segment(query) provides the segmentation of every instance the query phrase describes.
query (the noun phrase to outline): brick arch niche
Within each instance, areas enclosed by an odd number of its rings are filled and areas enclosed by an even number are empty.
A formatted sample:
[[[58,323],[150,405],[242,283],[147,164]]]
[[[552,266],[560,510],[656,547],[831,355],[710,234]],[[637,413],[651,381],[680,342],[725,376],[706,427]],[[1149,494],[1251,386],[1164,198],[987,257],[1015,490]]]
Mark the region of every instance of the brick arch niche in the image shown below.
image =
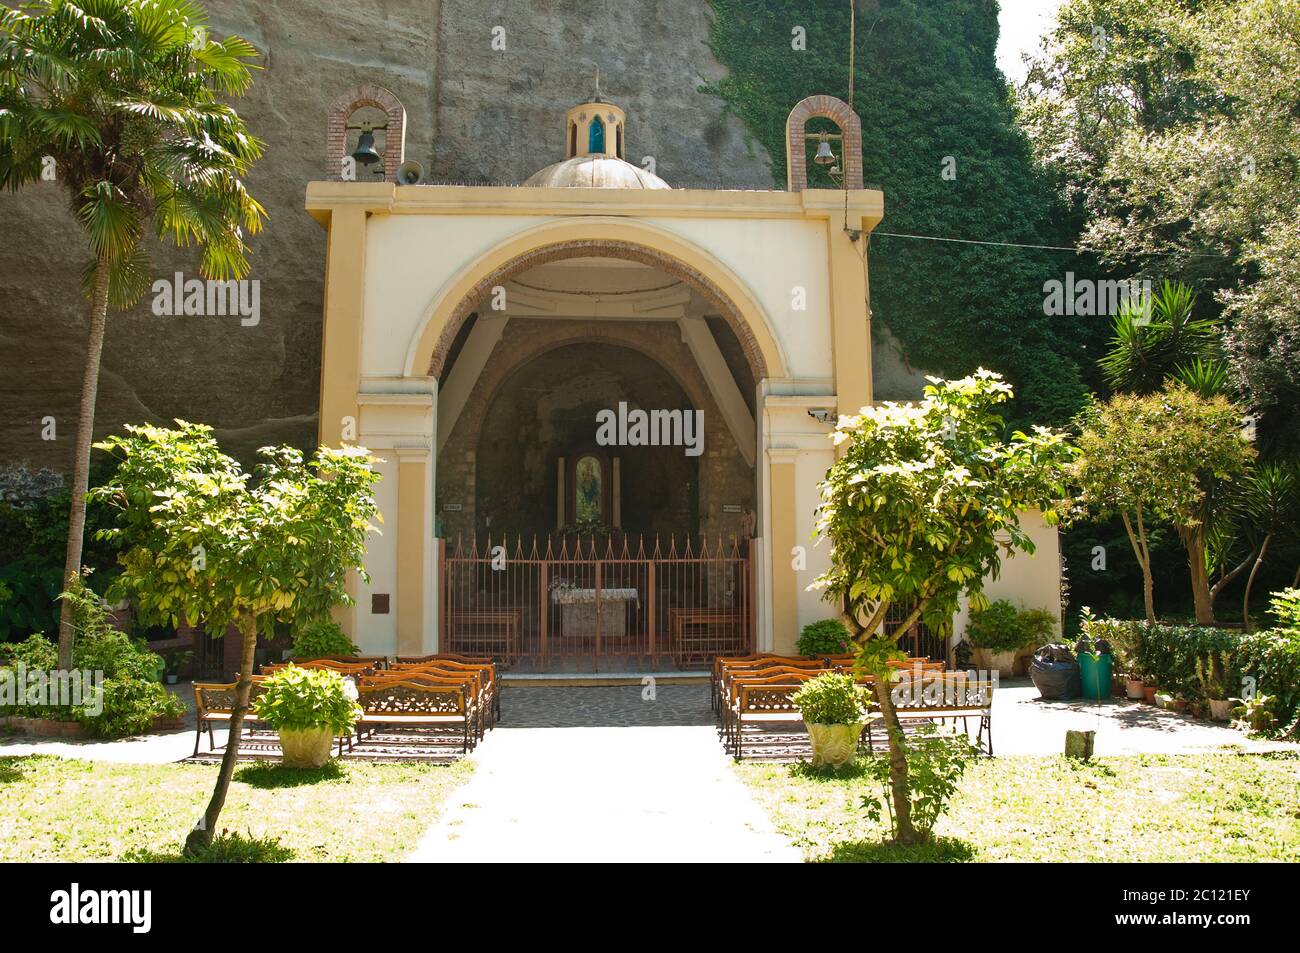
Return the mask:
[[[842,152],[841,161],[847,189],[858,190],[863,189],[863,168],[861,123],[859,117],[843,100],[827,95],[816,95],[804,99],[795,105],[788,117],[786,128],[787,187],[793,193],[808,188],[807,172],[806,125],[812,118],[827,118],[837,125],[842,135]]]
[[[383,153],[384,179],[390,182],[396,181],[396,169],[404,160],[406,113],[404,107],[392,92],[377,85],[367,84],[341,94],[330,107],[327,116],[327,152],[326,180],[342,181],[343,160],[347,154],[348,122],[361,108],[372,107],[385,112],[387,125],[384,131],[384,149]]]
[[[428,369],[428,375],[441,380],[449,352],[461,328],[471,313],[477,310],[493,288],[536,266],[558,261],[583,257],[604,257],[633,261],[659,268],[691,286],[725,319],[738,339],[756,381],[769,377],[767,362],[747,320],[726,294],[708,277],[674,257],[651,247],[630,242],[606,239],[593,239],[563,242],[538,248],[513,259],[484,277],[459,303],[439,336]]]

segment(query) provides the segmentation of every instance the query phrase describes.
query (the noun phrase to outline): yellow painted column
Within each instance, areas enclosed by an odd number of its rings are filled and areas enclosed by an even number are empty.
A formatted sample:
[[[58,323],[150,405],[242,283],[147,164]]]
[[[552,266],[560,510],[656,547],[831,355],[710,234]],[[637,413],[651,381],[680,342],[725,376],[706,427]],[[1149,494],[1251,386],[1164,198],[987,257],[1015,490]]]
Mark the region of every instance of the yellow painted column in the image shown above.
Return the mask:
[[[792,655],[798,634],[797,578],[791,562],[794,548],[798,543],[796,536],[796,461],[799,451],[789,448],[775,448],[767,450],[769,463],[771,566],[771,621],[773,637],[773,651]]]
[[[424,601],[426,596],[425,561],[433,542],[426,531],[430,501],[427,489],[430,452],[426,448],[400,449],[395,450],[399,462],[398,471],[397,554],[396,604],[398,653],[402,655],[419,655],[423,653],[424,637]]]
[[[359,432],[358,395],[361,372],[360,365],[364,315],[364,274],[367,212],[363,209],[345,207],[333,209],[330,217],[326,271],[318,433],[320,444],[336,446],[343,442],[355,443]]]
[[[854,242],[843,229],[842,220],[831,217],[828,221],[828,259],[830,272],[835,384],[840,414],[854,414],[872,402],[873,389],[872,381],[870,326],[867,311],[867,281],[865,259],[865,234]]]

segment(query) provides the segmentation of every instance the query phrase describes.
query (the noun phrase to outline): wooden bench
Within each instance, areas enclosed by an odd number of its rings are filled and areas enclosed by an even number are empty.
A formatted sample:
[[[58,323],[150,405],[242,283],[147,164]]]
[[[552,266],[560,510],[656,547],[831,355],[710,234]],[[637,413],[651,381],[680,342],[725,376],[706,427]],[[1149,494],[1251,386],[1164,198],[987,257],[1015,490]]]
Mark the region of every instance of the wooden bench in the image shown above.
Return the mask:
[[[448,647],[458,654],[485,655],[511,663],[517,657],[520,633],[522,625],[522,608],[488,609],[454,610],[446,614],[448,630],[447,637]]]
[[[196,712],[196,739],[193,756],[197,757],[204,728],[209,732],[210,750],[216,751],[213,723],[228,724],[233,719],[238,681],[227,683],[193,683]],[[261,689],[262,677],[253,675],[249,699],[249,710],[244,714],[243,726],[251,730],[255,726],[264,724],[256,714],[255,701]]]
[[[476,697],[487,713],[493,728],[500,717],[500,703],[499,686],[495,664],[491,660],[471,663],[450,659],[430,659],[418,662],[395,662],[389,672],[393,674],[432,672],[465,675],[471,675],[475,678]]]
[[[796,723],[802,725],[803,717],[793,703],[793,697],[806,682],[819,675],[822,671],[799,669],[747,678],[741,676],[733,681],[734,701],[727,706],[724,736],[737,761],[744,759],[744,729],[747,724]]]
[[[743,651],[746,641],[744,627],[745,613],[734,609],[702,608],[669,608],[668,623],[671,652],[678,667],[709,661],[713,656],[732,654]],[[721,635],[717,634],[718,629],[722,630]]]
[[[991,757],[993,753],[991,727],[991,716],[994,686],[991,680],[978,678],[966,672],[948,672],[923,670],[919,676],[910,671],[900,670],[895,676],[891,694],[900,723],[909,724],[960,719],[965,730],[970,717],[979,718],[976,745]],[[868,747],[874,751],[873,727],[883,718],[878,713],[867,724]]]
[[[359,692],[359,703],[363,712],[356,728],[374,730],[382,726],[413,728],[433,728],[460,727],[462,735],[462,752],[468,754],[471,748],[471,726],[474,716],[470,703],[468,686],[464,681],[453,683],[439,683],[429,676],[415,675],[409,678],[365,678]]]
[[[726,706],[732,679],[739,677],[751,677],[765,670],[779,670],[794,669],[824,671],[829,667],[823,660],[815,657],[790,657],[770,655],[750,659],[745,658],[738,660],[731,658],[723,660],[721,665],[715,665],[714,691],[716,696],[714,703],[714,711],[722,712]]]

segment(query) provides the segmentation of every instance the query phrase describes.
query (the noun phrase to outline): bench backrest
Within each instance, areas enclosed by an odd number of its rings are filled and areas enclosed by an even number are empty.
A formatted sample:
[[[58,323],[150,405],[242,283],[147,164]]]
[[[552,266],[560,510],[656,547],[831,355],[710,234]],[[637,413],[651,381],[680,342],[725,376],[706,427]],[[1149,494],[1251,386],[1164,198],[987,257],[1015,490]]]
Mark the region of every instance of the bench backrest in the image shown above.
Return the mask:
[[[992,680],[978,677],[966,672],[935,672],[923,671],[919,676],[909,673],[898,673],[890,692],[896,708],[901,711],[915,710],[924,711],[954,711],[991,710],[994,687]]]
[[[227,683],[193,683],[196,708],[200,715],[209,713],[232,714],[235,707],[238,681]],[[249,699],[250,711],[255,710],[256,697],[261,693],[261,684],[264,680],[264,676],[253,676]]]
[[[431,673],[472,677],[477,688],[483,689],[492,686],[495,676],[494,667],[489,665],[474,665],[444,660],[434,662],[414,663],[395,666],[390,672],[400,676],[422,673]]]
[[[758,678],[737,680],[735,684],[737,703],[737,710],[740,714],[770,712],[792,712],[797,710],[792,700],[804,682],[816,677],[817,673],[799,670],[794,670]]]
[[[447,683],[439,684],[427,679],[377,679],[365,678],[359,690],[359,703],[366,714],[445,715],[465,715],[467,710],[465,684]]]

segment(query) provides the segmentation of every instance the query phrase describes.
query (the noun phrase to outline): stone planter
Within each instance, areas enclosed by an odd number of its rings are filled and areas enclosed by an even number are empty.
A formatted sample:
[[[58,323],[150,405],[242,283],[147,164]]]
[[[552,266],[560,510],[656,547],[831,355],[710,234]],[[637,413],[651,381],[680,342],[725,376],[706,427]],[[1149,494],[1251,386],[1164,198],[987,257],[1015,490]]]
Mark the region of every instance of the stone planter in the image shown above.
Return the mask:
[[[821,724],[805,722],[812,743],[812,766],[817,767],[827,766],[838,767],[852,763],[856,755],[857,746],[863,730],[863,724]]]
[[[282,761],[286,766],[303,768],[324,766],[330,759],[335,735],[329,727],[298,730],[280,729],[278,733],[283,755]]]
[[[986,671],[997,671],[1000,678],[1012,678],[1015,673],[1017,657],[1017,651],[996,651],[984,648],[974,647],[973,652],[973,659],[978,669]]]
[[[1235,706],[1235,702],[1231,700],[1221,699],[1208,699],[1210,711],[1211,720],[1223,722],[1230,721],[1232,716],[1232,711]]]
[[[1145,698],[1143,681],[1140,679],[1133,679],[1131,678],[1126,681],[1126,695],[1129,700],[1142,700]]]

